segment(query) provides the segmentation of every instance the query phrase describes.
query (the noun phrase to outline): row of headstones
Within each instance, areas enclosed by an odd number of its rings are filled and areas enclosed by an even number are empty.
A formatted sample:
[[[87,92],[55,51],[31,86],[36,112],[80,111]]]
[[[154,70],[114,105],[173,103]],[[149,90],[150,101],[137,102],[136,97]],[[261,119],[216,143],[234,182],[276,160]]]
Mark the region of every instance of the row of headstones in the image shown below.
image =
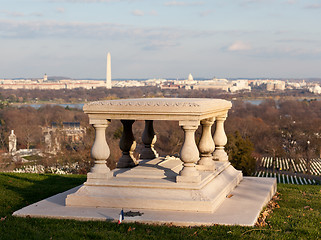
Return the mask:
[[[311,164],[311,170],[312,174],[317,175],[321,175],[321,159],[312,159]]]
[[[299,158],[300,163],[295,163],[293,159],[285,158],[280,158],[276,157],[274,160],[273,157],[263,157],[261,161],[261,167],[263,167],[268,169],[272,169],[285,170],[289,171],[291,166],[295,173],[296,172],[305,172],[307,171],[306,162],[303,158]],[[321,159],[311,159],[310,162],[310,168],[311,174],[316,175],[321,175]]]
[[[53,166],[45,168],[43,165],[29,165],[23,166],[20,168],[16,168],[11,172],[18,173],[36,173],[41,174],[45,173],[58,174],[71,174],[72,172],[72,170],[76,169],[79,167],[78,163],[76,164],[71,165],[73,166],[67,166],[67,165],[60,167],[53,167]]]
[[[314,180],[315,179],[311,179],[293,175],[288,175],[284,174],[261,171],[257,172],[255,172],[254,176],[259,177],[271,177],[276,178],[278,183],[292,184],[305,185],[315,185],[319,183]]]

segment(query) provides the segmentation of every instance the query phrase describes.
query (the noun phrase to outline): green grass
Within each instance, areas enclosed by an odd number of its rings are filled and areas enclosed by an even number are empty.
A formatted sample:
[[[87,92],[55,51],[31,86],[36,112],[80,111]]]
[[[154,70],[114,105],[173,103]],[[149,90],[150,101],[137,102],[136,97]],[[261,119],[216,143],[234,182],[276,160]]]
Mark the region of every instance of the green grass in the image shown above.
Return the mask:
[[[85,176],[75,175],[62,176],[58,175],[24,174],[0,173],[0,239],[97,239],[321,239],[321,197],[320,186],[295,185],[279,184],[278,189],[281,199],[277,201],[281,208],[275,208],[268,218],[268,225],[264,227],[252,227],[228,226],[196,227],[186,228],[170,226],[163,226],[147,225],[134,223],[128,224],[124,223],[119,225],[111,222],[62,220],[12,217],[11,214],[22,207],[71,188],[80,184],[85,180]]]

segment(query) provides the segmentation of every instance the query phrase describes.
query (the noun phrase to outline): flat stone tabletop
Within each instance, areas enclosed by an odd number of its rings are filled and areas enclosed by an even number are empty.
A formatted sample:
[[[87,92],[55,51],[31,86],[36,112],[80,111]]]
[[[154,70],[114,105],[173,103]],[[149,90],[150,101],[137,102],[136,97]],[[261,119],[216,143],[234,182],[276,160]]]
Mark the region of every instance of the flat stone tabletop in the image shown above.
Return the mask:
[[[140,99],[127,99],[111,100],[97,101],[85,104],[83,108],[84,112],[88,114],[90,118],[95,118],[100,115],[98,118],[112,119],[122,119],[145,120],[199,120],[215,116],[226,113],[228,109],[230,109],[232,105],[230,101],[219,99],[197,98],[144,98]]]

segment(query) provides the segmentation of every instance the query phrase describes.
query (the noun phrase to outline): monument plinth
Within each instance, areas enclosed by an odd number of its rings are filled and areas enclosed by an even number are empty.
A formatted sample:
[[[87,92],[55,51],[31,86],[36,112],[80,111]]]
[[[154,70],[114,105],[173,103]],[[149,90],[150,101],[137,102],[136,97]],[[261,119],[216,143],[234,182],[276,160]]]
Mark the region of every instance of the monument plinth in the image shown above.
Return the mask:
[[[170,223],[178,225],[210,225],[215,223],[253,225],[263,206],[269,201],[276,191],[276,179],[258,180],[254,178],[243,180],[242,172],[235,169],[228,160],[228,156],[224,149],[227,140],[224,128],[224,122],[232,105],[229,101],[218,99],[153,98],[151,99],[130,99],[97,101],[84,105],[83,111],[89,116],[89,121],[95,129],[96,135],[91,154],[95,161],[95,165],[87,176],[87,181],[76,190],[59,195],[60,202],[62,197],[66,205],[57,207],[57,211],[63,211],[64,218],[96,219],[117,219],[117,216],[112,217],[116,210],[123,209],[134,211],[141,211],[146,214],[131,220],[134,221],[160,223]],[[167,121],[177,121],[184,134],[184,138],[179,157],[159,157],[154,145],[157,139],[153,126],[154,120]],[[105,132],[110,121],[120,120],[123,125],[123,132],[120,142],[120,147],[122,155],[117,164],[117,168],[111,171],[105,163],[111,153],[106,141]],[[144,147],[139,160],[134,157],[136,142],[132,130],[135,126],[134,122],[140,120],[145,121],[145,127],[142,138]],[[200,124],[202,129],[201,138],[197,147],[194,134]],[[56,216],[58,213],[50,213],[46,210],[44,216]],[[216,122],[214,138],[211,133],[211,129]],[[20,213],[14,213],[22,216],[27,212],[22,209]],[[242,213],[246,210],[247,214]]]
[[[88,180],[76,193],[68,195],[66,201],[66,206],[83,206],[117,208],[127,207],[137,209],[186,211],[205,212],[213,212],[223,202],[225,198],[239,183],[242,179],[242,173],[234,169],[226,159],[214,162],[212,154],[215,149],[215,144],[211,135],[211,127],[216,119],[225,119],[231,106],[229,101],[217,99],[152,98],[154,99],[131,99],[99,101],[86,104],[83,108],[97,132],[91,155],[96,159],[96,164],[88,175]],[[157,152],[152,147],[156,140],[153,124],[154,120],[177,121],[184,132],[184,141],[180,153],[180,158],[167,158],[157,157]],[[97,134],[103,133],[99,130],[104,123],[107,128],[108,123],[107,119],[111,121],[118,118],[123,124],[123,134],[120,141],[120,147],[123,153],[117,164],[117,168],[110,173],[103,175],[95,169],[100,166],[103,160],[101,156],[104,149],[108,149],[104,137],[97,138]],[[145,148],[139,161],[132,156],[136,146],[135,138],[132,132],[133,123],[137,120],[145,120],[145,128],[143,137]],[[201,124],[203,131],[199,147],[195,142],[194,133]],[[219,136],[226,138],[222,121],[218,126]],[[220,141],[219,151],[225,153],[224,148],[226,141]],[[103,158],[108,158],[109,154],[107,150]]]

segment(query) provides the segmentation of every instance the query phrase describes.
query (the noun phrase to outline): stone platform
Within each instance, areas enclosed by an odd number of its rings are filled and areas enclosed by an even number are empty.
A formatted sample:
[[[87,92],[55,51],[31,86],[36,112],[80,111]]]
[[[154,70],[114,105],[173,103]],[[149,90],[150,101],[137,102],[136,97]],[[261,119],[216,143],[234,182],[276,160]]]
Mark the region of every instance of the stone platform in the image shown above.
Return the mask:
[[[276,178],[271,178],[244,177],[240,183],[224,200],[214,213],[194,212],[172,211],[157,210],[135,209],[124,206],[124,212],[133,211],[131,212],[139,211],[143,215],[132,217],[125,217],[124,222],[136,222],[154,224],[171,224],[179,226],[188,226],[211,225],[215,224],[232,225],[253,226],[257,220],[261,210],[276,192]],[[14,216],[25,217],[39,217],[63,219],[91,220],[104,221],[118,221],[121,208],[89,207],[69,207],[65,205],[67,195],[74,193],[80,188],[80,186],[56,195],[26,207],[13,213]]]
[[[99,101],[86,104],[84,110],[95,130],[95,140],[90,154],[96,162],[87,176],[87,180],[82,186],[52,197],[15,212],[14,216],[26,216],[64,218],[91,220],[118,220],[120,210],[143,213],[141,216],[127,217],[124,221],[135,221],[145,223],[170,224],[187,226],[221,224],[254,225],[261,210],[276,192],[276,179],[248,178],[243,178],[242,172],[235,169],[228,160],[228,156],[224,149],[227,139],[224,129],[224,124],[228,111],[232,106],[231,102],[220,99],[152,98],[148,99],[127,99]],[[153,128],[153,120],[170,121],[177,121],[184,132],[184,140],[179,154],[180,158],[170,157],[163,158],[159,157],[154,147],[157,138]],[[120,120],[123,126],[123,132],[119,144],[122,154],[117,164],[117,168],[112,171],[107,167],[106,162],[110,155],[110,150],[106,141],[105,131],[110,121]],[[136,143],[132,129],[134,121],[145,120],[145,126],[142,136],[144,148],[140,155],[141,160],[135,159],[134,154]],[[195,139],[195,132],[200,124],[203,129],[197,146]],[[215,122],[215,132],[213,137],[211,129]]]
[[[154,210],[177,211],[214,212],[224,200],[226,196],[236,187],[243,177],[241,172],[234,169],[229,162],[216,162],[216,171],[199,171],[201,181],[196,183],[192,182],[176,182],[176,178],[183,167],[182,163],[179,158],[171,157],[167,158],[159,157],[151,160],[140,160],[135,168],[126,168],[116,169],[112,171],[113,177],[103,180],[88,181],[75,193],[67,196],[66,201],[66,206],[87,206],[91,207],[128,208]]]

